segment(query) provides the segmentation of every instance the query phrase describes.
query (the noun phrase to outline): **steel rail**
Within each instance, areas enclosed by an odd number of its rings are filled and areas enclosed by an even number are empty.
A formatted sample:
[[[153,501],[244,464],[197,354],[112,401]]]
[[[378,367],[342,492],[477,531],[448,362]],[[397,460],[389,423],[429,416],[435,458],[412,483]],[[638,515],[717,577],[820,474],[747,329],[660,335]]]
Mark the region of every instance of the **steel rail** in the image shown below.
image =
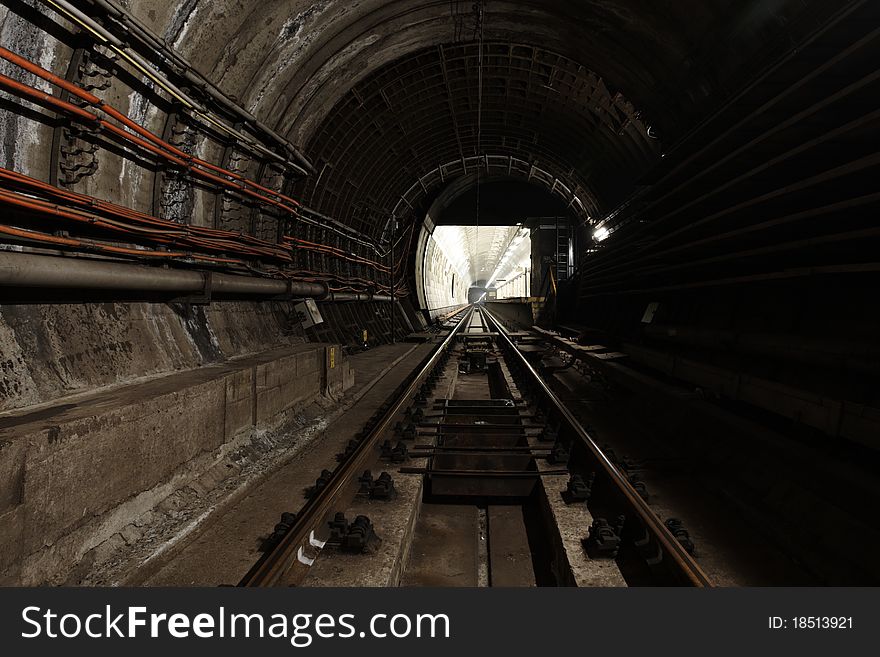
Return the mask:
[[[298,560],[304,547],[310,544],[317,530],[323,528],[329,515],[337,510],[336,506],[343,497],[347,489],[363,471],[370,458],[375,455],[375,445],[384,432],[390,427],[395,417],[410,403],[422,380],[438,362],[443,354],[450,346],[461,329],[466,326],[473,312],[472,306],[461,311],[465,313],[445,339],[421,367],[410,383],[383,415],[369,434],[362,440],[353,454],[336,468],[330,481],[325,488],[309,500],[299,512],[295,523],[276,547],[263,555],[239,583],[239,587],[267,587],[277,585]]]
[[[662,550],[664,557],[670,558],[685,584],[696,587],[713,587],[712,582],[691,556],[670,532],[659,518],[606,455],[577,419],[547,384],[507,335],[507,331],[491,312],[484,308],[483,312],[495,326],[498,334],[505,342],[540,388],[542,392],[585,446],[593,455],[632,510],[642,522],[647,530],[657,541]]]
[[[457,306],[455,310],[445,314],[437,316],[438,323],[442,324],[446,322],[450,319],[464,310],[467,306],[467,304],[462,304],[464,305]]]

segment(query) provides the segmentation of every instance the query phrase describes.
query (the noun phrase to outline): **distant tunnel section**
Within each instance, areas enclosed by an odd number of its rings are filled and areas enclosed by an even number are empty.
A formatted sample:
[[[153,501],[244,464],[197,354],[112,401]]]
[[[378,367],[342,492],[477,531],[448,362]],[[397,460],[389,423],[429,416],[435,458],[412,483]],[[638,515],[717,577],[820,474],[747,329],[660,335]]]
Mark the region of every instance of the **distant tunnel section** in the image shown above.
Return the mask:
[[[484,226],[441,225],[430,231],[425,228],[420,239],[416,259],[416,275],[421,305],[432,314],[438,314],[453,306],[480,301],[482,297],[495,298],[529,297],[532,254],[531,230],[520,225]]]

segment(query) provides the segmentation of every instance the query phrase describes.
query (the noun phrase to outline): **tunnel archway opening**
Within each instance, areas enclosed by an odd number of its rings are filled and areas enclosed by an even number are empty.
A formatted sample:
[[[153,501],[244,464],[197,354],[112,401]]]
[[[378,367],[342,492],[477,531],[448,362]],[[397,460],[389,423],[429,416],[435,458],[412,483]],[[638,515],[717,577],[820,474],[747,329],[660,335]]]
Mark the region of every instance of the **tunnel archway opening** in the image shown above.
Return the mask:
[[[495,298],[495,291],[479,286],[472,286],[468,292],[468,303],[475,304],[496,299]]]
[[[438,225],[425,241],[422,285],[424,290],[427,310],[434,311],[466,303],[474,303],[489,298],[529,297],[530,284],[529,275],[532,269],[532,250],[531,229],[521,224],[495,226],[461,225]]]
[[[536,181],[501,175],[488,176],[478,182],[476,174],[454,179],[425,203],[427,208],[416,243],[414,274],[420,307],[431,315],[441,314],[448,308],[481,300],[525,299],[543,295],[550,286],[569,277],[573,270],[577,242],[590,232],[590,227],[564,197]]]

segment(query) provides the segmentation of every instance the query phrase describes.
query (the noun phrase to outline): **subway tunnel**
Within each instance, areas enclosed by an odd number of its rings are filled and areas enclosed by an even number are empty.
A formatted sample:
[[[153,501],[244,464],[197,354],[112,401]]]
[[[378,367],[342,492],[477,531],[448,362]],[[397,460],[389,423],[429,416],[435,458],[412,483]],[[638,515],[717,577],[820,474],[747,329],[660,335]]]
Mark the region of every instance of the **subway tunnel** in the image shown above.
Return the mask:
[[[879,582],[880,424],[877,187],[880,170],[880,4],[866,0],[676,0],[361,0],[0,0],[0,583],[7,585],[598,586],[694,585],[699,586],[868,585]]]

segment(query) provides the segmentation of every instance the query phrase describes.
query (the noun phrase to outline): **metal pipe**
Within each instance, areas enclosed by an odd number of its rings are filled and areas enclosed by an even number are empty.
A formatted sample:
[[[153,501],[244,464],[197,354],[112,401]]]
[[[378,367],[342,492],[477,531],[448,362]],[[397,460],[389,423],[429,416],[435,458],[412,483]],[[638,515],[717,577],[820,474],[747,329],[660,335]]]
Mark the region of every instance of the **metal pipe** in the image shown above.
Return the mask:
[[[252,296],[283,296],[325,298],[329,291],[324,283],[252,277],[213,272],[161,268],[112,262],[11,252],[0,252],[0,287],[74,289],[176,293],[183,294],[211,293]]]
[[[324,300],[338,302],[358,301],[359,302],[391,302],[391,296],[366,293],[338,292],[330,292]]]

